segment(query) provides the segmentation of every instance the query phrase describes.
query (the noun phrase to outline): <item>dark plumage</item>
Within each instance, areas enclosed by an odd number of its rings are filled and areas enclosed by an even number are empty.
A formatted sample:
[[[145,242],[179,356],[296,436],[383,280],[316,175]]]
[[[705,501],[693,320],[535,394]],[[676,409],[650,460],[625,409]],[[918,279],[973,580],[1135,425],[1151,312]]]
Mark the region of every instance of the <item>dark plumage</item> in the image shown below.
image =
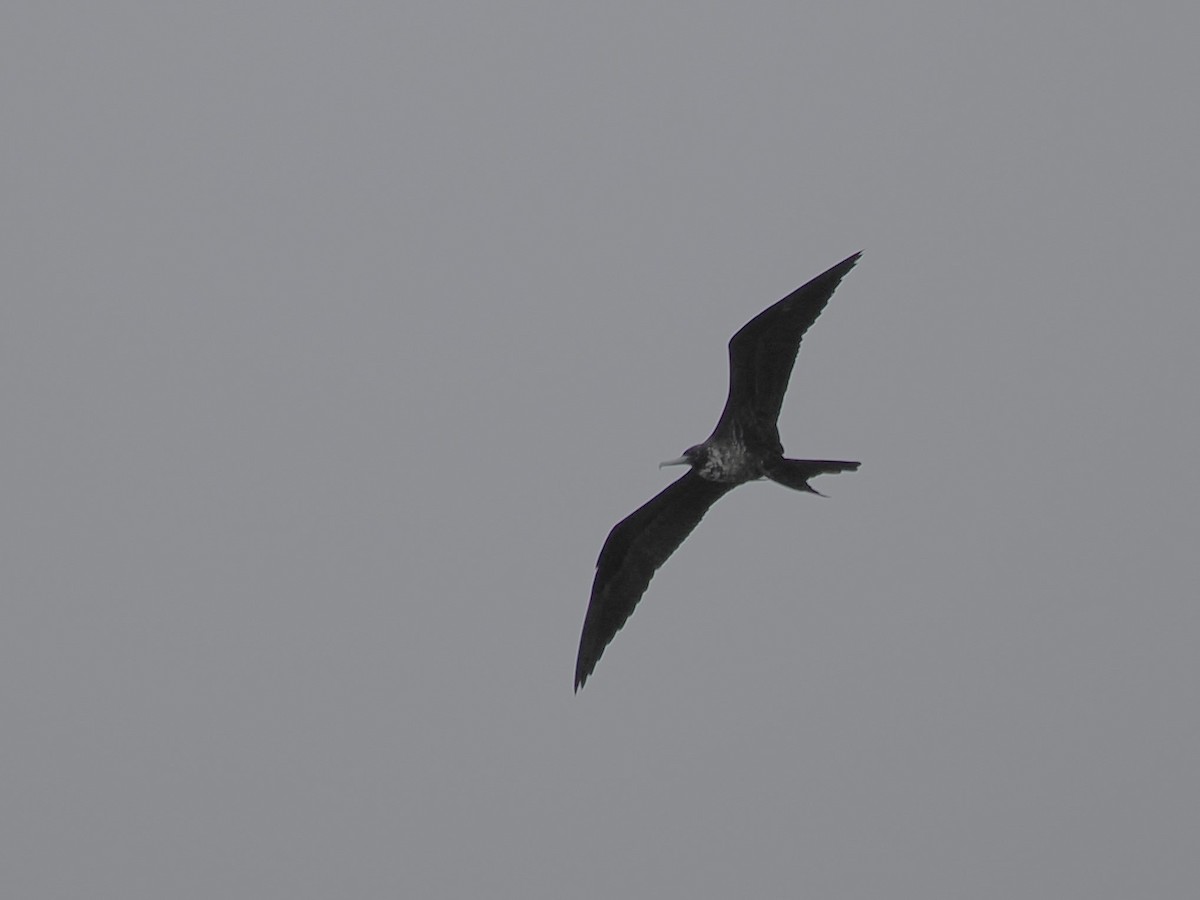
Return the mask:
[[[729,342],[730,385],[725,407],[712,434],[704,443],[689,448],[680,458],[661,465],[686,464],[692,469],[614,527],[601,550],[582,633],[575,673],[576,691],[584,685],[610,641],[630,616],[658,567],[677,549],[716,501],[741,483],[766,477],[793,489],[817,493],[807,482],[815,475],[857,470],[859,462],[785,459],[776,423],[803,335],[820,314],[843,277],[860,258],[858,252],[807,283],[751,319]]]

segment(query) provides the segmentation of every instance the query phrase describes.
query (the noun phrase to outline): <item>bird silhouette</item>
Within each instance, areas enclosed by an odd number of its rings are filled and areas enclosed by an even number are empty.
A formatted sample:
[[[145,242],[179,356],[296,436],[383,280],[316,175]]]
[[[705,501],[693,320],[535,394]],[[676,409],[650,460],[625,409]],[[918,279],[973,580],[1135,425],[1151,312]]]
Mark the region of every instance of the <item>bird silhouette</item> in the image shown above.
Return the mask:
[[[835,288],[860,258],[861,251],[838,263],[751,319],[729,340],[729,391],[720,419],[709,438],[659,466],[689,465],[689,471],[611,529],[599,555],[576,662],[575,691],[583,687],[609,643],[632,613],[656,571],[683,542],[715,502],[738,485],[764,477],[796,490],[819,493],[807,483],[816,475],[856,470],[860,462],[785,459],[776,424],[803,336],[824,309]]]

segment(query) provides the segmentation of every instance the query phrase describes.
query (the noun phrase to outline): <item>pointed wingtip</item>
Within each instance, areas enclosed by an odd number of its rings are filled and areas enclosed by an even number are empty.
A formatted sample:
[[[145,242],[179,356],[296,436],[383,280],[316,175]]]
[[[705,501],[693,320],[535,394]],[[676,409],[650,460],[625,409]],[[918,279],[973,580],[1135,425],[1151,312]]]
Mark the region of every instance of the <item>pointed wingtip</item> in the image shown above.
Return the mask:
[[[833,287],[828,289],[832,292],[840,282],[857,264],[864,251],[860,250],[847,257],[840,262],[832,266],[824,272],[817,276],[803,287],[813,286],[820,284],[823,288],[832,283]]]
[[[576,663],[574,683],[574,692],[577,694],[584,686],[595,668],[598,657],[589,661],[585,659],[582,643]]]

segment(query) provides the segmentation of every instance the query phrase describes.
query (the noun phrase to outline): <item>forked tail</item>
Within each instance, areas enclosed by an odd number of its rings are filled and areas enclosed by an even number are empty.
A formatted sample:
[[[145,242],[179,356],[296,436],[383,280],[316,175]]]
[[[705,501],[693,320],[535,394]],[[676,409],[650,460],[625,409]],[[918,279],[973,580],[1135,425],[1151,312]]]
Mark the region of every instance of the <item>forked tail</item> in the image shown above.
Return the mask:
[[[857,470],[860,462],[824,460],[803,460],[787,459],[782,457],[765,467],[765,475],[772,480],[793,489],[820,494],[808,484],[809,479],[822,474],[832,474]]]

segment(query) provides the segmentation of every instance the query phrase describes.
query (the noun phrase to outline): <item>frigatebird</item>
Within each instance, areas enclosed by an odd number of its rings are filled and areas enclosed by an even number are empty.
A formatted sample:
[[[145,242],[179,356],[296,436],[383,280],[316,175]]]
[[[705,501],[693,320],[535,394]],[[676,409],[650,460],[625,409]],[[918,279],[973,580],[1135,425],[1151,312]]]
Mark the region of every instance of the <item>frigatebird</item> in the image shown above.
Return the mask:
[[[724,409],[710,438],[659,466],[690,465],[688,472],[612,528],[599,555],[576,663],[575,690],[582,688],[609,643],[631,615],[657,569],[678,548],[716,501],[741,483],[766,478],[793,489],[819,494],[808,482],[817,475],[857,470],[860,462],[785,459],[776,423],[803,335],[821,313],[840,281],[858,261],[861,251],[824,272],[751,319],[729,341],[729,389]]]

